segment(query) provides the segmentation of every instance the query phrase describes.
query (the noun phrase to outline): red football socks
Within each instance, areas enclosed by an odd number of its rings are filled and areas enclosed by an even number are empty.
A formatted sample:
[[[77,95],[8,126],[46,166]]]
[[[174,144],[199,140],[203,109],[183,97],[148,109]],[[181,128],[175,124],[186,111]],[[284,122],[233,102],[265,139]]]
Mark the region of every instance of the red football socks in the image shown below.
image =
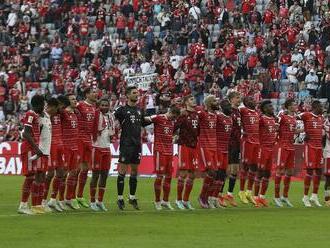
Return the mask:
[[[67,187],[66,198],[68,200],[75,199],[76,194],[75,193],[77,181],[77,177],[73,175],[69,175],[67,179],[66,186]]]
[[[31,205],[33,206],[37,206],[38,204],[39,192],[39,188],[40,184],[35,182],[32,183],[31,192]]]
[[[184,184],[185,180],[184,177],[179,176],[177,180],[177,200],[180,201],[182,200],[182,195],[184,188],[185,185]],[[186,181],[186,185],[187,187],[187,183]]]
[[[59,189],[60,184],[60,180],[56,175],[53,180],[52,187],[51,198],[56,199]]]
[[[263,177],[261,182],[261,186],[260,195],[265,195],[268,188],[269,182],[269,178]]]
[[[213,184],[214,186],[213,192],[212,196],[215,197],[217,197],[218,199],[219,194],[224,183],[222,180],[215,180]]]
[[[245,189],[245,184],[247,175],[247,171],[243,169],[241,169],[240,172],[240,191],[244,191]]]
[[[37,205],[41,205],[42,203],[42,202],[44,195],[45,187],[45,183],[43,182],[39,184],[38,196],[39,194]]]
[[[275,198],[280,198],[280,187],[282,176],[278,174],[276,174],[275,177]]]
[[[77,197],[80,198],[84,197],[83,196],[84,189],[87,179],[88,170],[81,170],[79,174],[78,189]]]
[[[319,175],[314,175],[313,178],[313,192],[314,194],[318,194],[319,187],[320,183],[321,176]]]
[[[250,171],[248,173],[248,182],[247,189],[251,191],[252,191],[253,186],[256,174],[256,172]]]
[[[304,180],[304,195],[308,195],[311,182],[312,178],[312,176],[313,175],[309,174],[306,173]]]
[[[99,187],[98,190],[98,200],[99,202],[103,202],[103,200],[105,192],[105,188],[103,187]]]
[[[206,175],[204,179],[203,184],[201,191],[200,196],[203,200],[207,200],[207,196],[208,196],[207,194],[209,189],[213,182],[213,177],[212,177],[208,175]]]
[[[260,187],[260,182],[261,184],[260,179],[257,175],[254,180],[254,195],[257,196],[259,195]]]
[[[285,175],[284,179],[284,183],[283,196],[286,198],[288,198],[288,193],[290,188],[291,176]]]
[[[44,185],[43,199],[45,199],[45,201],[48,197],[49,192],[50,184],[52,180],[50,180],[46,178]]]
[[[194,181],[194,179],[188,177],[186,180],[185,184],[185,188],[184,192],[183,201],[189,201],[190,194],[192,190]]]
[[[162,182],[162,178],[163,180],[162,176],[157,176],[154,182],[154,186],[155,198],[155,202],[160,202],[161,188]]]
[[[30,195],[31,189],[34,179],[33,177],[25,177],[24,182],[22,186],[22,189],[21,202],[28,202],[29,197]]]
[[[62,178],[59,183],[59,201],[63,201],[65,196],[66,181],[65,178]]]
[[[97,187],[90,187],[90,202],[93,203],[95,202],[96,188]]]
[[[165,177],[163,184],[163,199],[166,203],[167,202],[169,201],[169,197],[171,186],[171,182],[172,178],[170,177]]]

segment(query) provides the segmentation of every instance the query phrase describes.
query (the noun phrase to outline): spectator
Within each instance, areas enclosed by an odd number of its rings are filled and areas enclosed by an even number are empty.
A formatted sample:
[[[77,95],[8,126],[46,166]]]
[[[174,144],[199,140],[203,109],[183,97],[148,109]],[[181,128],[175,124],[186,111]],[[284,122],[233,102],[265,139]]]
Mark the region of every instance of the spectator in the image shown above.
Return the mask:
[[[289,66],[286,70],[286,74],[289,81],[289,83],[297,85],[296,84],[298,83],[297,76],[298,69],[297,67],[297,63],[295,62],[293,62],[291,66]]]
[[[316,97],[316,95],[319,85],[319,80],[316,74],[314,69],[311,69],[307,75],[306,76],[305,81],[307,85],[307,89],[312,97]]]

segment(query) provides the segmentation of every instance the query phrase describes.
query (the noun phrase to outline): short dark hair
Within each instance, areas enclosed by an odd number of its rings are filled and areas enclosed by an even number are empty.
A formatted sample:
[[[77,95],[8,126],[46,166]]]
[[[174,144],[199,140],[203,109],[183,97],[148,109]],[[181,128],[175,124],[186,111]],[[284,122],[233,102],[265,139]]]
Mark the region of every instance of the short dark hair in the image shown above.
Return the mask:
[[[57,99],[59,102],[60,103],[64,105],[65,105],[65,101],[69,99],[67,97],[63,95],[59,95],[58,97],[57,95]]]
[[[284,106],[287,110],[293,103],[294,105],[295,101],[294,99],[287,99],[284,104]]]
[[[314,108],[316,107],[316,106],[321,104],[322,103],[318,100],[314,100],[311,105],[313,109]]]
[[[130,94],[132,92],[130,91],[137,90],[137,87],[135,86],[128,86],[126,89],[126,95]]]
[[[70,106],[70,102],[69,97],[73,95],[74,96],[76,95],[72,93],[69,93],[67,94],[61,99],[64,106],[65,107],[66,107]]]
[[[31,100],[31,104],[33,108],[35,108],[39,106],[44,105],[45,100],[44,96],[40,95],[34,95]]]
[[[97,103],[98,107],[101,103],[102,102],[108,102],[109,104],[109,99],[107,97],[103,97],[99,99]]]
[[[88,94],[92,92],[92,91],[91,87],[88,87],[83,90],[83,94],[86,98],[87,94]]]
[[[52,97],[51,98],[47,100],[47,105],[49,106],[58,107],[59,103],[60,102],[56,99],[58,98]]]
[[[268,104],[272,104],[272,101],[268,100],[265,100],[261,102],[260,105],[260,109],[263,114],[265,112],[264,109]]]
[[[181,112],[179,107],[177,105],[173,104],[169,107],[169,112],[175,115],[180,115]]]

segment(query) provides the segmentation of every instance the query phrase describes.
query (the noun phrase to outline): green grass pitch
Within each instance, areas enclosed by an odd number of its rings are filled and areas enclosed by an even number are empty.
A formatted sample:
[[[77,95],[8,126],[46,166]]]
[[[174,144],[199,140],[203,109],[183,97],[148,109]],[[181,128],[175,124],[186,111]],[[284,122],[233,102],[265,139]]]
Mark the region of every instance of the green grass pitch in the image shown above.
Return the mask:
[[[166,211],[156,212],[153,207],[153,179],[139,179],[138,190],[141,211],[133,211],[128,205],[125,212],[119,212],[115,204],[115,178],[109,178],[108,187],[105,198],[110,211],[105,213],[95,213],[87,209],[62,213],[53,213],[37,216],[21,216],[16,213],[20,195],[20,189],[23,177],[9,176],[0,176],[0,248],[20,247],[29,248],[35,247],[50,248],[82,248],[89,247],[93,248],[104,247],[122,248],[130,247],[134,248],[187,247],[246,247],[274,247],[278,248],[285,247],[318,247],[330,247],[330,209],[325,207],[308,209],[303,208],[301,203],[302,189],[302,183],[296,182],[292,184],[291,199],[296,207],[292,209],[279,209],[272,206],[268,208],[256,209],[251,206],[240,206],[236,208],[209,210],[198,209],[194,211]],[[200,180],[197,179],[192,196],[194,206],[198,206],[196,201],[200,186]],[[175,182],[173,180],[171,197],[172,203],[175,198]],[[271,182],[268,197],[269,200],[273,191],[273,182]],[[89,186],[86,190],[86,197],[88,197]]]

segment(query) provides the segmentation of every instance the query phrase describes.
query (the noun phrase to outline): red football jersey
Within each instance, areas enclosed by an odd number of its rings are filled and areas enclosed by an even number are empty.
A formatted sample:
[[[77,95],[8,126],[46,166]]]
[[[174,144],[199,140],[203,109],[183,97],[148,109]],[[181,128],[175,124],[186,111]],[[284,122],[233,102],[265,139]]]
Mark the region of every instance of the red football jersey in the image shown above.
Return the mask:
[[[27,111],[23,119],[22,118],[22,123],[26,126],[31,128],[31,135],[36,145],[37,144],[39,143],[40,134],[40,130],[39,115],[33,111],[32,110],[28,110],[30,111]],[[32,149],[31,145],[25,139],[23,140],[22,149],[23,151]]]
[[[166,115],[162,114],[158,115],[151,116],[151,119],[154,124],[154,151],[157,151],[165,155],[172,155],[173,153],[173,140],[174,122],[166,117]]]
[[[278,117],[280,117],[279,122],[280,127],[279,128],[279,143],[281,147],[286,149],[289,150],[294,150],[294,139],[296,128],[297,123],[296,118],[295,116],[285,115],[286,114],[282,114]]]
[[[78,142],[79,136],[78,123],[78,119],[75,113],[64,110],[61,114],[62,131],[63,135],[62,138],[64,147],[67,149],[76,150],[78,150]]]
[[[322,115],[316,115],[311,112],[305,112],[300,115],[300,118],[304,121],[304,126],[305,132],[309,139],[305,142],[309,145],[315,148],[322,148],[322,136],[324,123],[324,119]]]
[[[77,115],[79,123],[79,127],[80,139],[83,141],[87,142],[91,142],[92,140],[92,134],[94,121],[96,109],[94,105],[90,104],[85,101],[82,101],[77,104],[78,115]]]
[[[241,116],[239,110],[240,109],[232,108],[232,112],[231,116],[233,121],[233,125],[231,134],[230,145],[234,147],[240,147],[241,131]]]
[[[199,141],[200,147],[205,149],[207,150],[211,150],[216,151],[217,147],[216,130],[217,115],[214,113],[207,112],[202,110],[203,111],[198,111],[198,113],[200,120],[200,136]]]
[[[178,144],[188,146],[186,147],[196,148],[198,140],[198,138],[200,130],[200,123],[198,113],[195,111],[188,111],[187,109],[187,114],[185,115],[181,115],[177,120],[175,124],[175,130],[180,129],[179,131],[179,135]]]
[[[276,141],[277,135],[276,126],[276,122],[274,117],[270,117],[265,115],[261,115],[260,118],[259,128],[260,134],[260,141],[261,147],[266,148],[270,148],[272,149]]]
[[[233,124],[233,121],[231,116],[228,116],[223,113],[221,113],[217,115],[216,133],[217,137],[217,150],[223,152],[228,152],[229,141],[231,136]]]
[[[62,135],[62,131],[61,118],[60,114],[58,114],[56,115],[51,117],[52,131],[52,138],[51,136],[52,145],[56,145],[61,146],[63,145]]]
[[[243,138],[248,142],[256,144],[259,144],[259,115],[257,111],[256,110],[252,110],[248,108],[244,107],[243,107],[239,109],[241,115],[242,121],[243,134]]]

